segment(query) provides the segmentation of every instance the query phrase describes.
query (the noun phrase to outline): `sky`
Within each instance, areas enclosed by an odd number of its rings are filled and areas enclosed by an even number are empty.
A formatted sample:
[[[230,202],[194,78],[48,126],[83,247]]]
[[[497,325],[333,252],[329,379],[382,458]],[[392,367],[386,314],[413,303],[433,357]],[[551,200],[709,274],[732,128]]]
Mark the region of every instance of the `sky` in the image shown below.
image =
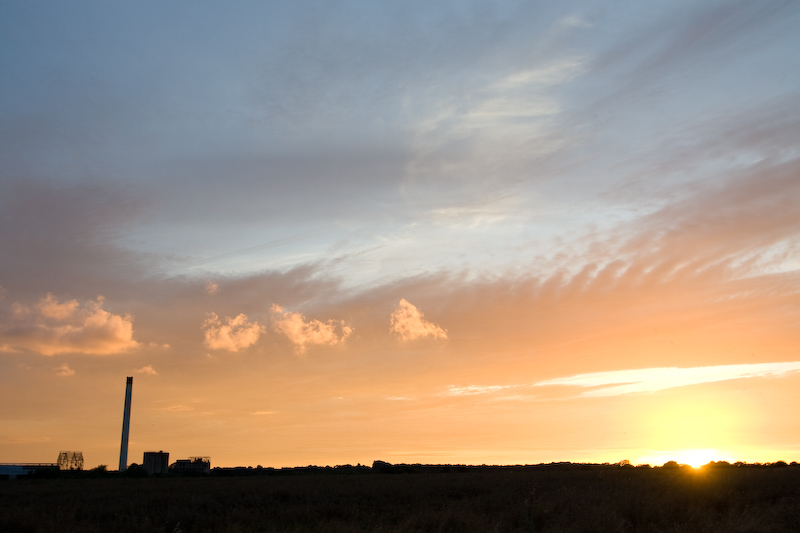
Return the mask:
[[[54,462],[60,451],[83,451],[87,467],[118,464],[126,376],[134,376],[128,461],[141,463],[143,451],[167,450],[171,459],[209,455],[213,466],[287,466],[390,463],[529,464],[560,461],[641,463],[800,460],[800,188],[800,3],[789,1],[370,2],[135,2],[11,0],[0,3],[0,462]]]

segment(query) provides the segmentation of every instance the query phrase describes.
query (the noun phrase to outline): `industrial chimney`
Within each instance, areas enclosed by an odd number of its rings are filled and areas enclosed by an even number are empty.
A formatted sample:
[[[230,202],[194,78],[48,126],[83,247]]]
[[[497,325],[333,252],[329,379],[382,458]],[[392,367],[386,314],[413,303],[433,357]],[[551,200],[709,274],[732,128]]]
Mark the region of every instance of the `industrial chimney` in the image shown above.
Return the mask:
[[[132,385],[132,377],[127,377],[124,413],[123,419],[121,445],[119,464],[119,472],[125,472],[127,465],[127,457],[131,407]]]

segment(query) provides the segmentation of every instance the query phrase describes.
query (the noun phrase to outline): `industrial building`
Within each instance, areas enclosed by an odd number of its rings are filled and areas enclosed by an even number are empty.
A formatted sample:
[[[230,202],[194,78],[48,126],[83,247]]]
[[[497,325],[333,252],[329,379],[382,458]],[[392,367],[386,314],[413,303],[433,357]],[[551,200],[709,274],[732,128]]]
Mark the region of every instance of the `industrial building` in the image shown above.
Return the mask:
[[[165,474],[169,471],[169,452],[157,451],[159,452],[144,452],[143,463],[143,467],[148,475]]]
[[[170,472],[181,473],[210,474],[210,458],[206,456],[195,456],[179,460],[169,465],[169,452],[159,451],[144,451],[142,467],[148,475],[166,474]],[[80,471],[84,469],[84,459],[81,451],[60,451],[57,463],[12,463],[0,464],[0,478],[14,479],[20,476],[30,475],[41,470]],[[127,464],[132,402],[132,393],[133,377],[126,377],[126,385],[119,458],[119,472],[126,472]]]
[[[185,459],[178,460],[169,467],[171,472],[180,473],[191,473],[210,474],[210,457],[204,456],[196,456]]]

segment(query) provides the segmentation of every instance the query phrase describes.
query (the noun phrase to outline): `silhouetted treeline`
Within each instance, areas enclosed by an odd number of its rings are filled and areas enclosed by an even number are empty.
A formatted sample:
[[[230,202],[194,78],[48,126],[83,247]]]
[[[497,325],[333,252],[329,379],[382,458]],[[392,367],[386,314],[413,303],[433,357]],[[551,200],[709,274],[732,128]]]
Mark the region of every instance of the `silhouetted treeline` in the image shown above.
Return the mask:
[[[276,468],[259,466],[215,467],[211,469],[210,475],[194,472],[159,474],[152,477],[233,477],[266,476],[327,475],[412,474],[439,474],[477,472],[520,472],[532,470],[565,471],[574,470],[611,471],[621,469],[693,469],[672,460],[660,466],[652,466],[647,464],[634,466],[624,460],[619,463],[584,463],[558,462],[527,465],[507,465],[419,464],[394,464],[376,459],[371,466],[363,465],[305,466]],[[88,470],[76,470],[62,471],[52,468],[43,468],[28,477],[36,479],[118,477],[128,478],[149,477],[142,466],[135,463],[129,466],[125,472],[108,471],[104,465]],[[740,468],[793,468],[800,467],[800,463],[779,461],[773,463],[717,462],[712,461],[702,468],[707,469]]]
[[[608,471],[629,468],[645,469],[674,468],[692,469],[692,467],[671,461],[661,466],[641,465],[634,466],[626,462],[616,463],[582,463],[558,462],[527,465],[490,465],[438,464],[394,464],[379,460],[375,460],[371,467],[363,465],[312,466],[275,468],[269,467],[214,467],[211,472],[211,476],[261,476],[321,474],[351,474],[355,475],[378,474],[438,474],[476,472],[520,472],[532,470],[543,470],[556,471],[579,470]],[[800,467],[800,463],[780,461],[773,463],[751,463],[737,462],[732,464],[725,461],[715,462],[711,461],[703,468],[751,468]]]
[[[32,477],[0,482],[0,532],[178,532],[189,533],[254,531],[277,532],[323,531],[335,533],[378,532],[572,532],[595,531],[627,533],[642,532],[800,532],[800,469],[798,463],[744,464],[713,463],[700,470],[672,463],[659,467],[606,464],[557,463],[534,465],[492,466],[392,464],[378,460],[372,466],[342,465],[337,467],[263,468],[215,468],[209,476],[193,477],[175,475],[141,476],[140,469],[130,468],[124,473],[95,471],[67,473],[51,480]]]

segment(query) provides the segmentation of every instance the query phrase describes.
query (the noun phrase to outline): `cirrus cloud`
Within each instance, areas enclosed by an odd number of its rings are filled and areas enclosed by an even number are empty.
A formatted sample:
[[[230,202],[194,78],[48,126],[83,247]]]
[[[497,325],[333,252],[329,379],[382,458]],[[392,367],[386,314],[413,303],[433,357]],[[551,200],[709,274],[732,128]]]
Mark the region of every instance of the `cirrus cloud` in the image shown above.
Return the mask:
[[[255,344],[263,330],[263,326],[254,321],[248,323],[248,316],[240,314],[233,318],[226,316],[223,322],[216,313],[210,313],[207,319],[203,322],[202,327],[204,334],[204,344],[211,349],[217,349],[235,352]]]
[[[65,353],[82,353],[98,355],[122,353],[140,345],[133,338],[133,318],[129,315],[117,315],[103,309],[104,298],[99,295],[95,301],[89,301],[82,305],[75,299],[60,303],[56,297],[49,293],[32,308],[16,301],[12,304],[10,314],[6,310],[0,311],[0,344],[5,352],[31,351],[47,356]]]
[[[424,319],[424,314],[415,306],[402,298],[392,313],[390,318],[391,324],[390,331],[397,335],[403,341],[409,341],[421,338],[428,337],[443,339],[447,339],[447,335],[446,330]]]
[[[623,394],[655,392],[670,388],[738,379],[765,377],[779,377],[800,371],[800,360],[790,362],[718,365],[711,366],[682,368],[672,367],[633,369],[587,373],[537,382],[533,386],[545,386],[562,385],[580,387],[590,389],[581,393],[580,397],[595,397],[614,396]]]
[[[346,340],[354,329],[344,320],[331,320],[324,322],[314,319],[307,321],[301,313],[291,312],[274,303],[270,310],[273,321],[273,327],[275,331],[284,335],[295,345],[297,353],[304,353],[307,345],[335,345]]]
[[[508,385],[488,385],[490,386],[474,385],[460,386],[450,385],[447,390],[441,395],[448,396],[457,396],[472,395],[492,393],[511,387]]]

